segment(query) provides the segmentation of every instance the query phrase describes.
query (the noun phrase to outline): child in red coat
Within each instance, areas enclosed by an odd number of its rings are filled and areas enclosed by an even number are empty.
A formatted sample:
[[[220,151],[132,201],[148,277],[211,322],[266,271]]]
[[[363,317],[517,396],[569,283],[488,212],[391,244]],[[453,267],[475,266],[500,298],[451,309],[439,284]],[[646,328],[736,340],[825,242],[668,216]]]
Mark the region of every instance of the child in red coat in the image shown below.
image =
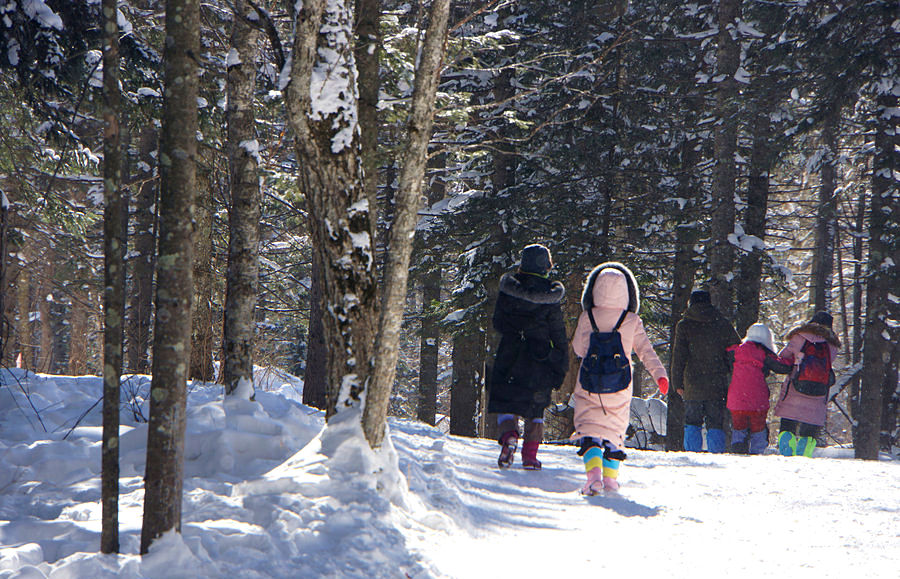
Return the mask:
[[[728,392],[727,407],[731,411],[733,425],[731,447],[732,453],[745,454],[763,454],[768,444],[767,417],[770,391],[766,382],[766,377],[770,371],[781,374],[791,373],[792,365],[775,354],[772,333],[764,324],[757,323],[750,326],[742,343],[726,348],[735,356],[732,377]]]

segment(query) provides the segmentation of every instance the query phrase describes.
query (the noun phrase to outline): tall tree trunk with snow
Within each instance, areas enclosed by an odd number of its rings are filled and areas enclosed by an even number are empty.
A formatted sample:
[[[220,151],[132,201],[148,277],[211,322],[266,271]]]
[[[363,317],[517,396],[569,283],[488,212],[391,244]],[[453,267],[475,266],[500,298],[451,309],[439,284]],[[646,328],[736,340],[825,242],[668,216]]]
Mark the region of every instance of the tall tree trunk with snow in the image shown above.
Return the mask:
[[[377,323],[377,298],[374,259],[372,210],[362,183],[357,116],[356,70],[352,49],[352,17],[347,3],[333,0],[309,0],[295,4],[295,31],[289,80],[285,88],[288,123],[295,135],[295,148],[300,168],[299,184],[307,199],[313,249],[323,266],[323,324],[328,357],[326,386],[328,403],[326,416],[330,418],[341,408],[358,405],[370,383]]]
[[[743,231],[746,235],[755,237],[761,241],[765,240],[769,191],[769,174],[772,164],[772,143],[770,137],[771,130],[769,116],[764,108],[760,98],[756,98],[753,105],[754,109],[751,125],[752,134],[747,195],[747,206],[744,213]],[[740,283],[735,285],[736,306],[735,325],[739,335],[743,336],[749,326],[758,321],[759,317],[760,294],[764,249],[754,247],[742,252],[740,258]]]
[[[122,173],[122,154],[119,123],[121,100],[119,89],[119,33],[117,0],[102,0],[103,24],[103,120],[104,124],[103,169],[105,203],[104,216],[105,267],[104,284],[104,333],[103,374],[104,390],[102,415],[103,429],[101,455],[102,478],[101,485],[102,520],[100,549],[102,553],[116,553],[119,549],[118,513],[119,475],[120,378],[122,370],[125,314],[125,259],[128,203],[121,189]]]
[[[186,388],[190,358],[193,250],[193,212],[196,171],[198,113],[197,102],[198,90],[197,57],[199,49],[199,0],[169,0],[166,5],[165,75],[164,80],[165,92],[160,149],[161,186],[160,191],[160,228],[156,302],[156,321],[154,330],[143,522],[140,552],[146,554],[152,542],[164,533],[173,529],[180,533],[183,483]]]
[[[253,393],[253,355],[255,328],[255,313],[259,282],[259,225],[261,209],[258,163],[258,143],[255,137],[254,95],[256,88],[256,70],[258,33],[251,23],[259,19],[255,11],[246,0],[239,0],[234,4],[233,17],[232,44],[227,65],[227,87],[228,101],[226,117],[228,127],[227,144],[231,201],[229,213],[229,249],[225,312],[224,317],[224,381],[226,395],[236,395],[249,398]]]
[[[900,143],[897,134],[900,118],[898,107],[896,67],[891,74],[884,74],[878,86],[872,184],[872,200],[869,215],[869,252],[868,265],[869,275],[866,288],[866,323],[860,393],[860,412],[854,445],[856,458],[877,460],[880,446],[890,437],[896,417],[883,417],[885,390],[896,391],[898,376],[895,362],[900,342],[900,307],[896,297],[900,282],[900,190],[895,176],[900,169],[897,147]]]
[[[142,129],[139,140],[139,160],[135,176],[138,190],[135,202],[134,231],[134,257],[128,261],[132,264],[129,315],[127,329],[126,367],[133,373],[145,374],[149,372],[150,358],[150,338],[152,331],[153,279],[155,269],[159,182],[157,172],[158,130],[153,123],[149,123]]]
[[[205,382],[211,382],[215,379],[213,363],[215,336],[213,328],[214,272],[213,223],[214,206],[210,175],[207,171],[197,171],[196,182],[194,212],[195,231],[194,238],[192,323],[191,342],[191,353],[189,378]]]
[[[835,193],[837,186],[836,166],[838,159],[836,133],[840,110],[838,105],[833,105],[825,116],[822,132],[822,156],[815,231],[815,245],[812,268],[810,305],[813,311],[829,311],[831,307],[831,295],[837,225],[837,205]]]
[[[363,428],[371,447],[378,448],[383,440],[389,399],[396,372],[399,349],[400,332],[407,290],[408,270],[418,212],[421,206],[428,147],[432,132],[435,101],[446,41],[450,0],[434,0],[416,73],[409,121],[407,130],[408,142],[403,157],[386,259],[373,376],[367,394],[363,420]]]
[[[738,22],[741,11],[741,0],[719,0],[718,11],[718,37],[716,79],[718,83],[716,91],[716,121],[714,140],[715,163],[712,195],[713,199],[710,244],[708,251],[712,284],[710,290],[713,302],[726,317],[731,319],[734,301],[732,279],[734,275],[734,248],[728,238],[734,231],[735,219],[735,205],[734,200],[736,175],[737,115],[738,88],[735,77],[740,61],[740,46],[738,40]]]

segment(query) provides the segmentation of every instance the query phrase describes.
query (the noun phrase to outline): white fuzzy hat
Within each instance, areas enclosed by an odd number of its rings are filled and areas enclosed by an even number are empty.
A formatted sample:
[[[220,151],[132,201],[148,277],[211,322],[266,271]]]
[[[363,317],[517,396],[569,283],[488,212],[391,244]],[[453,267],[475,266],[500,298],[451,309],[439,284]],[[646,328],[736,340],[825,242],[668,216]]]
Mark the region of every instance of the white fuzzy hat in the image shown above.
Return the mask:
[[[748,328],[744,341],[752,341],[762,345],[774,352],[775,350],[772,331],[767,326],[761,323],[755,323]]]

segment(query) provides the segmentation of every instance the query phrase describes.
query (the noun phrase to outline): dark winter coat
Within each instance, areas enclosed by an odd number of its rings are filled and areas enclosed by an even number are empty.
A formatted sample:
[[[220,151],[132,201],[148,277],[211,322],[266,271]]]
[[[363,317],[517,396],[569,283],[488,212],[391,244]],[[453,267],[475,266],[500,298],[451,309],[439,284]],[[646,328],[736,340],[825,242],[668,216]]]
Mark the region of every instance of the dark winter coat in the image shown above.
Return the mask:
[[[728,392],[727,403],[727,408],[732,411],[744,411],[757,412],[768,411],[770,392],[765,378],[770,371],[781,374],[789,374],[792,369],[792,364],[781,359],[773,352],[763,345],[750,340],[745,340],[742,344],[729,346],[728,351],[733,353],[734,363],[731,381]]]
[[[725,400],[730,369],[727,347],[740,342],[740,338],[732,326],[710,303],[700,302],[689,305],[683,317],[676,325],[672,355],[670,379],[672,390],[684,389],[684,399],[690,401]]]
[[[816,396],[802,393],[797,390],[793,373],[784,382],[774,412],[776,416],[818,426],[823,426],[825,422],[828,393]],[[840,341],[831,328],[813,322],[809,322],[791,330],[786,337],[787,343],[779,354],[783,359],[799,365],[803,347],[807,341],[814,342],[829,342],[832,362],[840,349]],[[829,386],[834,383],[833,367],[830,371]]]
[[[565,296],[564,286],[558,281],[551,281],[542,276],[521,272],[504,274],[500,280],[499,293],[493,317],[493,326],[501,335],[491,376],[491,387],[488,412],[514,414],[528,418],[542,417],[544,409],[550,402],[550,392],[561,385],[568,366],[567,339],[561,304]]]

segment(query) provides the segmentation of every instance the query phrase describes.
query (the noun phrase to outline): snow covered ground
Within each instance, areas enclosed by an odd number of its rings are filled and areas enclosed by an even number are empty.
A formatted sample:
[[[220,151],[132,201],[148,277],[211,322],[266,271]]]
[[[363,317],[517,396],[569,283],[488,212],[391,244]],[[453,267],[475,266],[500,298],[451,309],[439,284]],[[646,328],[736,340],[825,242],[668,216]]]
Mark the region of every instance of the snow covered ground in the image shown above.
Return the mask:
[[[176,578],[475,578],[565,576],[701,577],[890,578],[900,577],[900,462],[885,459],[877,462],[855,461],[849,449],[819,449],[814,459],[630,451],[621,473],[622,490],[616,495],[585,498],[578,494],[584,471],[573,446],[544,445],[541,450],[543,471],[497,470],[495,441],[451,437],[416,422],[391,421],[391,443],[377,453],[370,452],[352,412],[324,427],[323,414],[300,404],[302,385],[296,378],[275,372],[259,373],[257,402],[222,402],[221,386],[192,385],[189,396],[182,534],[169,533],[156,542],[147,557],[138,557],[145,457],[148,377],[132,377],[124,386],[121,445],[121,556],[100,555],[100,378],[35,375],[2,369],[0,395],[0,578],[39,579]]]

